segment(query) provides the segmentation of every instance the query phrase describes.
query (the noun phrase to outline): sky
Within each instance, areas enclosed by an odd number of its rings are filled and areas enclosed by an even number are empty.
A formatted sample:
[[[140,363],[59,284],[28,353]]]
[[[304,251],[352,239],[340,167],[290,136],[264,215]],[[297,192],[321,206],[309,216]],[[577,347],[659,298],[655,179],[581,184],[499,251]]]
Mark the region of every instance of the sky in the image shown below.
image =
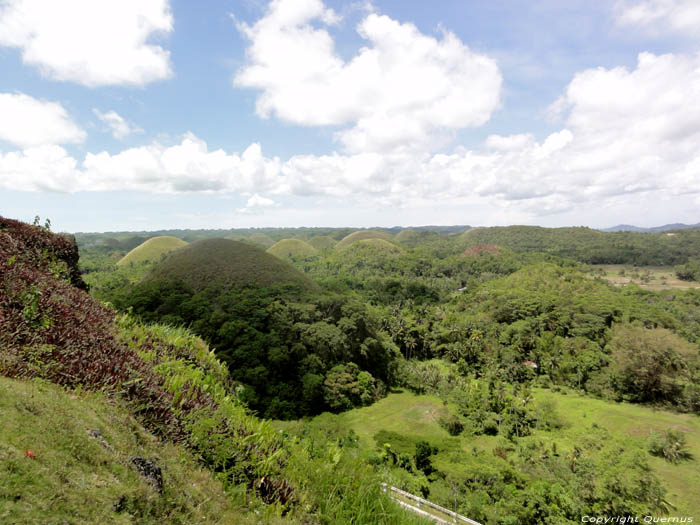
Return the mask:
[[[74,232],[175,229],[322,226],[517,225],[609,227],[621,223],[643,226],[700,222],[700,4],[697,0],[445,0],[383,0],[361,1],[319,0],[61,0],[0,0],[0,215],[31,222],[36,215],[50,219],[54,230]]]

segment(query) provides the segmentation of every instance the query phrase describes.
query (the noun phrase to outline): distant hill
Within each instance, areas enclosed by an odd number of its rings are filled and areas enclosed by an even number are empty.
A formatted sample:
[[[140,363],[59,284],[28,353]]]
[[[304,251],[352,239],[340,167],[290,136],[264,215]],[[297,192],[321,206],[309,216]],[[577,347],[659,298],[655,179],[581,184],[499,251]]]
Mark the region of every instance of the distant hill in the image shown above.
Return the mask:
[[[621,231],[642,232],[656,233],[674,230],[693,229],[700,229],[700,223],[689,225],[682,223],[675,223],[671,224],[668,224],[661,226],[645,228],[632,225],[623,224],[600,230],[604,232],[617,232]]]
[[[375,230],[361,230],[352,233],[343,238],[336,246],[336,249],[343,249],[348,247],[357,241],[371,239],[381,239],[388,240],[392,239],[392,235],[387,233]]]
[[[197,291],[213,286],[219,286],[223,288],[242,287],[252,284],[264,287],[280,284],[294,284],[305,290],[316,290],[316,284],[288,263],[283,261],[261,249],[244,242],[227,239],[208,239],[194,242],[183,248],[171,253],[162,261],[155,266],[145,280],[180,281]]]
[[[267,249],[267,253],[271,254],[281,259],[285,260],[293,258],[306,258],[317,254],[318,250],[308,243],[298,239],[283,239]]]
[[[325,235],[326,236],[315,236],[306,241],[317,250],[322,251],[334,248],[338,241],[329,236]]]
[[[158,236],[149,239],[133,249],[117,262],[117,265],[120,266],[147,261],[157,262],[161,257],[174,250],[178,249],[187,245],[188,243],[178,238],[170,236]]]
[[[605,232],[584,227],[545,228],[537,226],[516,226],[474,228],[460,235],[456,239],[464,249],[477,245],[494,245],[518,252],[540,252],[574,259],[591,264],[635,264],[640,266],[681,264],[700,253],[700,229],[686,229],[677,231],[674,235],[669,235],[664,232],[635,232],[631,231]]]
[[[351,249],[370,249],[377,253],[390,254],[396,254],[402,252],[404,249],[384,239],[376,238],[370,238],[357,241],[351,245]]]

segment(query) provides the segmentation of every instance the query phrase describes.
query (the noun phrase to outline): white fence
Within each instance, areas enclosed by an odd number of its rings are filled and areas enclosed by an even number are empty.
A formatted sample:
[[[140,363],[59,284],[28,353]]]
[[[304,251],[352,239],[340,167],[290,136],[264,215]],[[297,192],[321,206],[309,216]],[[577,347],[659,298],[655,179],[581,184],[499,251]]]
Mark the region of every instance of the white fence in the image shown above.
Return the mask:
[[[383,491],[389,491],[415,503],[415,505],[403,501],[390,493],[390,496],[403,507],[415,513],[431,519],[441,525],[448,525],[458,523],[466,523],[470,525],[481,525],[480,523],[458,514],[455,512],[392,486],[388,486],[386,483],[382,483]],[[420,508],[421,506],[431,508],[451,517],[450,521],[445,520],[431,513]]]

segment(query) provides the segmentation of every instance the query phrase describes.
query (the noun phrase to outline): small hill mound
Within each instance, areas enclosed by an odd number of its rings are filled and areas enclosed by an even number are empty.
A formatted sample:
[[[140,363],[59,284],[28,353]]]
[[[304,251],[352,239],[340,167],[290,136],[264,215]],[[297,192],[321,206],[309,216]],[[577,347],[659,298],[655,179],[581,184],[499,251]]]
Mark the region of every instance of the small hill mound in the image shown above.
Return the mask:
[[[197,291],[213,286],[219,286],[223,289],[251,285],[266,287],[285,284],[297,285],[304,290],[315,290],[317,287],[314,282],[289,264],[262,250],[245,242],[221,238],[197,241],[171,253],[153,268],[144,281],[179,281]]]
[[[275,243],[275,241],[267,235],[261,232],[257,232],[250,235],[247,240],[252,243],[262,247],[266,249],[272,247]]]
[[[163,256],[171,252],[187,245],[188,243],[176,237],[170,236],[157,236],[147,240],[126,254],[117,264],[119,266],[127,265],[131,263],[138,263],[146,261],[157,262]]]
[[[409,228],[401,231],[395,236],[393,240],[403,245],[411,247],[415,247],[419,245],[424,245],[433,244],[442,240],[445,239],[445,236],[437,232],[429,230],[418,230]]]
[[[352,249],[356,248],[366,250],[371,250],[376,253],[389,254],[396,254],[401,252],[402,248],[386,240],[377,238],[371,238],[358,241],[352,244]]]
[[[321,251],[332,249],[335,247],[338,241],[329,236],[315,236],[308,240],[308,244],[314,247],[316,250]]]
[[[380,231],[372,230],[361,230],[352,233],[343,238],[336,246],[336,249],[344,249],[356,242],[363,240],[374,239],[382,239],[387,241],[393,238],[391,235]]]
[[[295,258],[306,258],[317,254],[318,253],[317,249],[302,240],[296,239],[283,239],[267,249],[267,253],[271,254],[281,259],[285,260]]]

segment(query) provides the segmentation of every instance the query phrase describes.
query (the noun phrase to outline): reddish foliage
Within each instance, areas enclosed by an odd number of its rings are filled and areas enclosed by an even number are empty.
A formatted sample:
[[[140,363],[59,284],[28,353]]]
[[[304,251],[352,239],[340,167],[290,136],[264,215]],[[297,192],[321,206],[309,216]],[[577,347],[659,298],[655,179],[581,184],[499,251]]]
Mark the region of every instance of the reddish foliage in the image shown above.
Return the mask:
[[[462,257],[478,257],[483,255],[487,253],[493,255],[500,255],[500,250],[499,246],[492,244],[486,245],[475,245],[468,248],[462,253]]]
[[[132,404],[135,412],[147,426],[157,433],[177,439],[183,436],[171,409],[172,395],[163,388],[163,380],[132,350],[115,340],[113,312],[99,304],[86,293],[49,271],[52,257],[73,263],[78,254],[71,241],[42,229],[6,219],[1,219],[0,240],[0,346],[4,354],[0,363],[0,374],[12,377],[43,377],[58,384],[72,387],[80,385],[92,389],[118,393]]]
[[[194,356],[149,334],[140,340],[122,341],[117,337],[113,311],[104,307],[82,290],[73,285],[78,253],[72,240],[51,233],[43,229],[0,217],[0,375],[25,378],[40,377],[68,387],[80,386],[121,396],[129,402],[133,413],[156,434],[178,441],[186,441],[187,435],[184,424],[191,415],[213,414],[219,406],[212,396],[194,384],[181,385],[182,392],[186,392],[175,408],[172,394],[164,387],[164,378],[153,370],[153,366],[139,357],[137,349],[156,351],[156,363],[164,359],[178,358],[195,363]],[[243,474],[250,483],[259,476],[246,460],[261,459],[281,446],[278,442],[269,449],[264,449],[254,442],[242,442],[251,433],[233,421],[224,420],[213,432],[216,436],[211,439],[236,440],[241,444],[241,457],[220,458],[204,443],[189,443],[200,453],[202,460],[216,470],[227,471],[240,461],[244,461]],[[265,501],[292,502],[293,488],[286,481],[270,481]],[[67,263],[70,273],[69,279],[56,275],[52,267],[56,259]],[[31,451],[26,451],[27,457],[35,457]]]
[[[33,265],[46,269],[47,257],[65,262],[70,272],[70,280],[73,285],[81,289],[88,289],[80,274],[78,265],[79,251],[74,237],[67,235],[58,235],[38,226],[34,226],[15,220],[5,218],[0,215],[0,232],[6,233],[20,244],[25,251],[24,256],[25,260],[34,257]]]

